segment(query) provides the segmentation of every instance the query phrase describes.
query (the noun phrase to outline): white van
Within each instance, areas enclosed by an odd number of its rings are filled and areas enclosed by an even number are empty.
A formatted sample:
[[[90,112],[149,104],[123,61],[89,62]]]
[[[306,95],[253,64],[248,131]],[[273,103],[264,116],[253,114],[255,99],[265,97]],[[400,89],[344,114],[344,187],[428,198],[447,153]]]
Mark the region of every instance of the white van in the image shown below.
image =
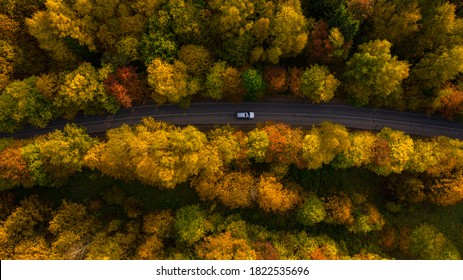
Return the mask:
[[[255,115],[254,116],[254,112],[238,112],[236,116],[239,119],[253,119]]]

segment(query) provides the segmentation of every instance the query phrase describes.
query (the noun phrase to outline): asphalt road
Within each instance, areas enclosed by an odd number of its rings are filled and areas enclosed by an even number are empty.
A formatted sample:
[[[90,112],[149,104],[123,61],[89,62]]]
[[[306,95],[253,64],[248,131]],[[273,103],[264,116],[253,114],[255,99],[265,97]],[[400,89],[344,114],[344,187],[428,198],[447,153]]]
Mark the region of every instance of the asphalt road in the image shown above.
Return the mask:
[[[411,135],[426,136],[437,136],[441,135],[459,139],[463,139],[463,124],[452,122],[439,118],[426,116],[422,114],[376,109],[351,107],[351,106],[325,104],[321,105],[305,104],[249,102],[250,103],[193,103],[190,108],[186,109],[181,108],[177,105],[145,105],[127,109],[123,109],[114,115],[94,116],[88,117],[81,115],[77,116],[74,122],[87,128],[87,132],[91,134],[97,134],[124,124],[137,124],[141,118],[150,116],[157,120],[164,121],[177,125],[218,125],[222,124],[241,125],[252,125],[268,121],[281,122],[292,125],[306,127],[326,121],[338,123],[350,128],[372,130],[379,130],[385,127],[403,131]],[[64,120],[51,121],[45,129],[39,129],[30,127],[16,131],[14,134],[0,133],[0,137],[28,138],[62,128],[68,122]],[[251,120],[244,120],[236,119],[235,114],[240,111],[255,111],[255,118]]]

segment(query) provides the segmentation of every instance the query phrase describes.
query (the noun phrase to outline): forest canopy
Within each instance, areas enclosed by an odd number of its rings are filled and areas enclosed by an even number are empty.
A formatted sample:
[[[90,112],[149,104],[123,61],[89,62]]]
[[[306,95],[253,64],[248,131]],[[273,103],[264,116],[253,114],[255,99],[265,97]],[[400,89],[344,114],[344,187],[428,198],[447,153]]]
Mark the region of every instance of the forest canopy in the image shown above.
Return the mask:
[[[463,198],[463,141],[443,137],[420,139],[386,127],[377,133],[366,131],[350,131],[340,125],[326,122],[311,129],[294,128],[280,123],[268,123],[246,132],[225,125],[203,133],[193,126],[178,127],[148,118],[135,126],[124,125],[108,131],[104,139],[93,138],[76,125],[67,125],[64,130],[25,140],[2,139],[0,154],[0,177],[2,217],[0,245],[2,249],[2,259],[289,259],[379,259],[402,258],[433,259],[459,259],[463,244],[457,233],[463,226],[458,220]],[[429,246],[437,242],[440,246]]]
[[[245,131],[239,127],[223,126],[205,131],[193,126],[179,127],[147,118],[135,126],[124,125],[107,131],[105,136],[95,137],[72,123],[75,117],[117,113],[119,109],[148,104],[179,104],[185,108],[195,101],[255,102],[271,97],[310,103],[335,102],[339,104],[414,111],[462,122],[463,115],[463,3],[455,0],[135,0],[0,0],[0,132],[10,133],[25,127],[45,128],[52,120],[63,119],[70,122],[64,129],[25,140],[0,138],[0,259],[462,259],[463,141],[445,137],[419,138],[388,128],[377,131],[352,131],[341,125],[325,122],[306,130],[280,123],[264,123]]]
[[[459,121],[462,115],[463,30],[462,7],[460,1],[426,0],[402,1],[365,0],[321,0],[317,1],[283,0],[224,0],[204,1],[182,0],[81,0],[77,1],[57,0],[38,1],[16,0],[0,4],[0,131],[11,132],[26,125],[42,127],[55,118],[73,119],[79,112],[88,115],[108,113],[147,102],[188,104],[197,99],[239,101],[253,101],[274,95],[300,96],[313,103],[328,102],[333,99],[358,106],[384,107],[396,110],[407,110],[439,115]]]

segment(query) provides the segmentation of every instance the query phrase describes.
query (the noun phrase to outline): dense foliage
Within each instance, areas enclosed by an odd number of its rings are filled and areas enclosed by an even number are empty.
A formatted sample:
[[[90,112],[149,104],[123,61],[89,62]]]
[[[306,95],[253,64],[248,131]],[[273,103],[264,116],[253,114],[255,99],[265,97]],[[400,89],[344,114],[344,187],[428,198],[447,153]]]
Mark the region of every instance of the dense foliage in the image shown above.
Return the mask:
[[[145,118],[141,123],[133,127],[125,125],[108,131],[105,139],[99,140],[88,136],[83,129],[68,124],[63,131],[56,131],[33,139],[18,141],[2,139],[0,150],[0,186],[1,206],[0,245],[3,259],[288,259],[375,259],[390,258],[459,259],[463,246],[459,233],[463,228],[458,219],[463,199],[463,141],[441,137],[426,139],[414,139],[402,132],[386,128],[377,133],[362,131],[349,131],[341,125],[326,123],[308,130],[268,123],[245,133],[226,125],[204,133],[191,126],[182,128]]]
[[[333,98],[360,106],[388,107],[397,110],[411,110],[441,115],[450,119],[460,119],[463,114],[462,80],[463,64],[463,21],[460,2],[437,0],[392,1],[328,0],[309,1],[269,0],[224,0],[204,1],[182,0],[81,0],[77,1],[55,0],[40,1],[16,0],[0,4],[0,130],[10,132],[25,125],[41,127],[53,119],[62,117],[71,119],[80,112],[86,114],[114,113],[121,107],[129,107],[145,102],[189,104],[197,95],[211,100],[252,101],[276,94],[288,94],[305,97],[312,103],[327,102]]]
[[[69,124],[64,130],[26,140],[0,139],[0,259],[372,259],[391,258],[460,259],[463,248],[461,215],[463,195],[463,142],[445,137],[421,139],[387,128],[379,132],[349,131],[341,125],[326,123],[305,131],[282,124],[263,124],[247,132],[226,126],[203,132],[193,126],[179,127],[146,119],[134,128],[126,125],[108,131],[106,137],[94,138],[78,127]],[[460,0],[207,0],[9,0],[0,2],[0,132],[12,132],[25,126],[45,127],[51,120],[62,118],[71,120],[78,115],[113,114],[120,110],[148,102],[188,104],[196,100],[256,101],[272,95],[296,96],[313,103],[328,102],[334,98],[339,103],[423,112],[461,121],[463,116],[463,11]]]

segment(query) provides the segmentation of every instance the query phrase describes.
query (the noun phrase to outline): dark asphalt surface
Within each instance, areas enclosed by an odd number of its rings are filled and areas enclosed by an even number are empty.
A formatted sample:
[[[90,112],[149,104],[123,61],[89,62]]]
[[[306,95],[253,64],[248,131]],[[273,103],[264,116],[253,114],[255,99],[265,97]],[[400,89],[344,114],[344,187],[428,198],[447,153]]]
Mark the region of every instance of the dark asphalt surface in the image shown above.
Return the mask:
[[[412,135],[425,136],[437,136],[441,135],[453,138],[463,139],[463,124],[448,121],[442,118],[430,117],[422,114],[367,108],[358,108],[349,106],[325,104],[321,105],[268,102],[247,102],[243,103],[193,103],[190,108],[186,109],[181,108],[177,105],[145,105],[127,109],[121,109],[116,115],[90,116],[78,115],[73,123],[86,127],[89,134],[99,134],[109,129],[117,127],[123,124],[138,124],[141,118],[151,116],[156,120],[165,121],[177,125],[220,125],[225,124],[238,125],[255,124],[269,121],[280,122],[296,126],[306,127],[326,121],[338,123],[350,128],[372,130],[380,130],[384,127],[400,130]],[[28,138],[64,127],[67,121],[63,120],[51,121],[45,129],[39,129],[30,127],[16,131],[14,134],[0,133],[0,137]],[[238,111],[255,111],[255,120],[238,120],[235,116]]]

